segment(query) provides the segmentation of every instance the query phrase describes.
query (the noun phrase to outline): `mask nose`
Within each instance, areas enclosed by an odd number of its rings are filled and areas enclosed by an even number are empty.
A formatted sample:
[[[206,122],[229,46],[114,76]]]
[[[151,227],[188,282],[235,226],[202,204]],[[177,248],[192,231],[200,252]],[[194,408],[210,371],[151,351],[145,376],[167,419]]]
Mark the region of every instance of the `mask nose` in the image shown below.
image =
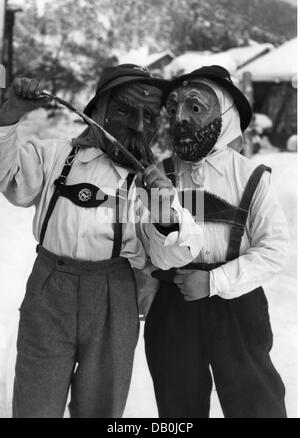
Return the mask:
[[[143,105],[140,104],[138,110],[138,126],[137,131],[140,133],[142,133],[144,129],[144,112]]]
[[[175,115],[176,121],[176,122],[180,122],[187,121],[189,120],[189,116],[187,110],[186,112],[186,107],[184,103],[180,103],[177,108],[176,117]]]
[[[139,104],[137,110],[132,113],[130,122],[129,124],[129,128],[136,132],[141,133],[144,131],[144,112],[143,105]]]

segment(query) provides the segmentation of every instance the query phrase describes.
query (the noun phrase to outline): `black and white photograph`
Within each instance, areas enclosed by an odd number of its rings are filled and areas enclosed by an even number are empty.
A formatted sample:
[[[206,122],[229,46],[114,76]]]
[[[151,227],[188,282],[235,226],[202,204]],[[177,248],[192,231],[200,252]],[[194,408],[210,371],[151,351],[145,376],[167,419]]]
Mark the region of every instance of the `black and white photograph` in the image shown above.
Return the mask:
[[[297,259],[297,13],[297,0],[0,0],[0,419],[41,418],[65,419],[82,418],[106,419],[106,432],[120,432],[142,436],[145,432],[195,433],[198,419],[298,418]]]

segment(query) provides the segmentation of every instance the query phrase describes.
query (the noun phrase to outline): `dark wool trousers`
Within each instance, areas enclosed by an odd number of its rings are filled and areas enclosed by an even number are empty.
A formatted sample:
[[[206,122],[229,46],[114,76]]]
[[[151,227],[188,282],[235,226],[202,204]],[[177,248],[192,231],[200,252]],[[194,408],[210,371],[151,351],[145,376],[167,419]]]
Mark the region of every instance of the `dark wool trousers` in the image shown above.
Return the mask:
[[[69,389],[71,387],[70,415],[74,418],[120,418],[124,410],[130,383],[135,348],[138,339],[139,325],[135,282],[132,270],[126,258],[117,258],[100,262],[81,262],[62,257],[57,257],[41,248],[28,281],[25,297],[20,309],[20,319],[17,346],[18,350],[14,388],[13,418],[62,418],[64,413]]]
[[[212,384],[211,367],[218,395],[225,418],[286,418],[286,411],[284,401],[285,389],[281,379],[274,367],[269,356],[273,340],[268,311],[268,305],[263,289],[259,288],[236,299],[226,300],[217,296],[186,303],[176,286],[161,282],[160,288],[154,300],[145,324],[145,343],[147,359],[154,384],[155,393],[160,417],[195,418],[209,418]]]

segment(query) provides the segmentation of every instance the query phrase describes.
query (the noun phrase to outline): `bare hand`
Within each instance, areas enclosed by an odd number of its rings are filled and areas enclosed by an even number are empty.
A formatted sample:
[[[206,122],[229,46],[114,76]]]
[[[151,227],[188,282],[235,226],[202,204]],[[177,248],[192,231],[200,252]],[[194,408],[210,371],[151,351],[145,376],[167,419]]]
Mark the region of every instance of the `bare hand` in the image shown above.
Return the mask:
[[[174,279],[174,283],[178,286],[186,301],[193,301],[201,299],[209,296],[210,292],[210,276],[209,272],[205,271],[197,270],[193,270],[177,269],[177,274]]]
[[[8,100],[6,101],[1,109],[0,118],[0,122],[3,127],[3,122],[9,125],[15,123],[25,114],[33,110],[43,106],[49,102],[49,98],[40,96],[46,85],[36,79],[20,78],[16,78],[12,83],[8,95]]]
[[[143,175],[144,179],[144,183],[145,182],[148,189],[154,188],[161,189],[166,189],[171,190],[173,189],[173,185],[170,179],[168,179],[164,173],[154,164],[150,164],[145,170]]]
[[[175,194],[175,189],[172,183],[156,165],[152,164],[145,169],[143,176],[144,183],[148,192],[151,194],[151,216],[154,222],[156,222],[163,226],[168,226],[178,221],[176,213],[171,207]]]

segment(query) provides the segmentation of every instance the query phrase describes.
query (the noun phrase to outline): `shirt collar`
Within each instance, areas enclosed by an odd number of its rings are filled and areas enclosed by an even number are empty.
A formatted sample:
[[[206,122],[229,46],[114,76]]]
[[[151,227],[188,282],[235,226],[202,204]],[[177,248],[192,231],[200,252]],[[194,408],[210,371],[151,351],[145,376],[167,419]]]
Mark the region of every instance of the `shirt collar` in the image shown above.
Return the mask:
[[[78,156],[78,160],[84,163],[87,163],[93,160],[98,157],[108,160],[119,175],[121,179],[126,179],[127,176],[129,172],[128,169],[125,168],[119,165],[112,160],[99,148],[93,147],[89,147],[91,148],[86,148],[81,150]]]
[[[100,148],[92,147],[88,147],[90,148],[82,148],[79,152],[78,156],[78,160],[82,162],[87,163],[98,157],[105,154],[104,153]]]
[[[114,162],[115,161],[110,160],[114,168],[117,172],[119,174],[120,178],[125,180],[127,178],[129,171],[128,169],[121,166]],[[107,158],[109,159],[108,156]]]
[[[206,162],[213,168],[221,175],[223,176],[224,175],[226,159],[224,155],[229,152],[228,151],[228,148],[218,150],[206,157],[198,163],[196,164],[191,163],[183,161],[184,160],[179,159],[179,170],[178,172],[179,176],[182,174],[186,173],[187,171],[191,171],[191,169],[201,165],[201,164]]]

